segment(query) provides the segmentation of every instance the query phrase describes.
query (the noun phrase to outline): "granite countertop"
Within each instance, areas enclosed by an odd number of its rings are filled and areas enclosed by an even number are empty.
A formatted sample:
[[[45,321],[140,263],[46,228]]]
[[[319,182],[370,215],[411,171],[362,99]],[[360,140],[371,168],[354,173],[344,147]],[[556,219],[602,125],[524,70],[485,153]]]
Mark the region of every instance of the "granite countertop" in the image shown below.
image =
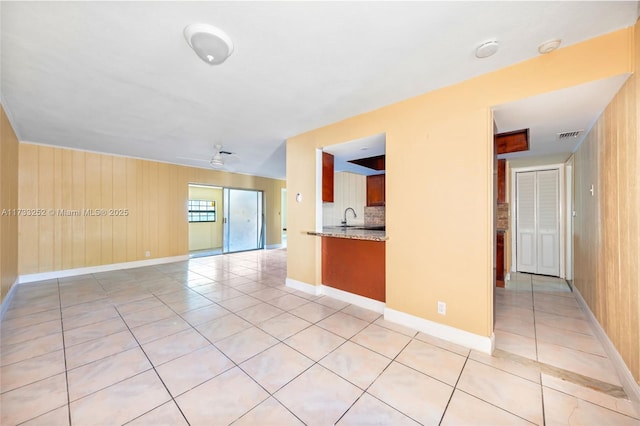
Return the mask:
[[[307,235],[314,235],[324,237],[329,237],[350,239],[376,241],[383,242],[387,240],[386,231],[366,229],[362,227],[341,227],[323,227],[322,231],[308,231]]]

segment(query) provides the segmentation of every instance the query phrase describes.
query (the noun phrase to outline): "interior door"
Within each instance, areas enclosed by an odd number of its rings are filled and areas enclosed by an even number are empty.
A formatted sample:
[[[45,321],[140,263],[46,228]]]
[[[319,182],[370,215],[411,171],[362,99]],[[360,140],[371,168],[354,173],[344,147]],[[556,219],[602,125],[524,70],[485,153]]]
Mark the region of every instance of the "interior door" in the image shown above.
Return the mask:
[[[520,172],[516,173],[516,209],[517,245],[516,249],[517,261],[517,270],[521,272],[559,276],[559,173],[557,169],[540,171]]]
[[[547,275],[559,276],[559,181],[558,170],[536,171],[537,195],[536,202],[537,212],[537,273]]]
[[[264,244],[263,196],[262,191],[247,190],[224,188],[224,215],[225,219],[224,228],[224,252],[233,252],[258,249],[263,248]]]
[[[517,185],[516,190],[516,214],[517,236],[517,268],[518,272],[536,273],[537,256],[536,243],[536,210],[535,206],[536,186],[536,172],[522,172],[516,174]]]

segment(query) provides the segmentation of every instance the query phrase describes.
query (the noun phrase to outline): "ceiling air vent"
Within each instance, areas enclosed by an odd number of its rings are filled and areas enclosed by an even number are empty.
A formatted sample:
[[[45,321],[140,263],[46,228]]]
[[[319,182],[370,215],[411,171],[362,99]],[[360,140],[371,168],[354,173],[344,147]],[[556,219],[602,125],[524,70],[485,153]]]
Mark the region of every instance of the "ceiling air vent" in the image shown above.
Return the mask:
[[[583,133],[584,130],[578,130],[576,131],[562,132],[557,134],[558,140],[563,140],[574,139],[576,138]]]

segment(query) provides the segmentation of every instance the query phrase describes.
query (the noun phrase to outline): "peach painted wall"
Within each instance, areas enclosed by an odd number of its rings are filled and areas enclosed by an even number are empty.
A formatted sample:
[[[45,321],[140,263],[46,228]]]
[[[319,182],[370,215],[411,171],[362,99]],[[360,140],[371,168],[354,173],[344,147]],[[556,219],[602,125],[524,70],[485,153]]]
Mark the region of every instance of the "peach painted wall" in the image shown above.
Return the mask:
[[[386,244],[386,296],[388,308],[486,337],[492,336],[493,288],[493,143],[492,106],[632,71],[633,28],[628,28],[575,45],[448,87],[431,92],[290,138],[287,142],[287,173],[289,229],[288,244],[288,278],[314,285],[321,284],[319,238],[306,235],[305,231],[315,229],[317,198],[316,149],[380,133],[386,133],[386,227],[389,238]],[[437,315],[437,301],[447,302],[447,316]],[[303,194],[303,202],[295,203],[295,193]]]

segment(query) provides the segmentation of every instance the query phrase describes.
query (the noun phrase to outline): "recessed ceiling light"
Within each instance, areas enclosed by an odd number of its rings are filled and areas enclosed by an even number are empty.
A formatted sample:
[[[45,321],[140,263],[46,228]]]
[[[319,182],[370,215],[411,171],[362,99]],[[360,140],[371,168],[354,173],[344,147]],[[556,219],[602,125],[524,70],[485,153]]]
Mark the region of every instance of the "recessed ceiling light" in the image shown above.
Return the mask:
[[[550,53],[551,52],[557,49],[560,45],[562,41],[562,40],[558,39],[554,39],[545,42],[539,45],[538,48],[539,53],[544,54]]]
[[[186,40],[189,45],[203,61],[211,65],[217,65],[222,63],[234,52],[234,46],[229,36],[223,31],[216,27],[206,24],[197,23],[186,26],[184,30],[184,35]]]
[[[496,40],[492,40],[486,42],[482,44],[477,48],[475,56],[480,59],[489,57],[495,54],[498,50],[499,45]]]

